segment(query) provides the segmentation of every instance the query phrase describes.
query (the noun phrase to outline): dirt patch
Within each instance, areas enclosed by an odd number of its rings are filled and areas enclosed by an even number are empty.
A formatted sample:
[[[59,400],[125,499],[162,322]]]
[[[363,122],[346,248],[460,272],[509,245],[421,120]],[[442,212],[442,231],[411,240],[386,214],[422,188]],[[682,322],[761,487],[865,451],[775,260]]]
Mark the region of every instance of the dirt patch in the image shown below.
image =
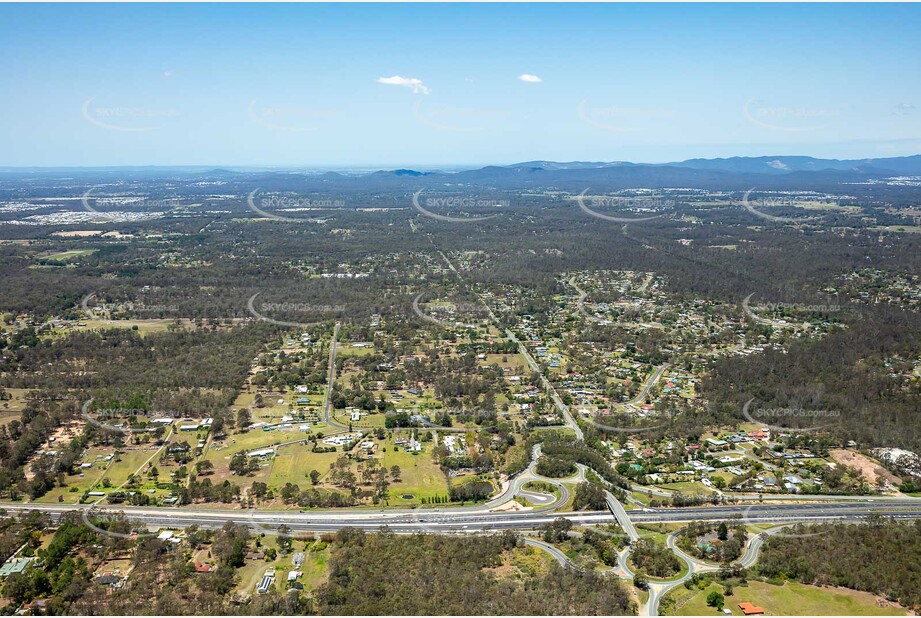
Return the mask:
[[[893,484],[901,484],[901,479],[884,468],[877,462],[859,453],[841,449],[834,449],[829,451],[829,454],[836,463],[857,469],[870,484],[876,484],[878,479],[882,478]]]
[[[24,473],[26,480],[31,480],[35,477],[32,468],[32,464],[45,453],[53,451],[60,451],[66,448],[73,439],[82,434],[85,423],[81,420],[73,420],[55,429],[51,435],[28,459],[24,467]]]
[[[63,237],[90,237],[102,234],[102,230],[76,230],[72,231],[61,231],[52,233],[52,236]]]
[[[501,505],[490,510],[490,512],[517,511],[530,510],[530,507],[526,507],[521,504],[515,500],[511,500],[511,501],[504,503]]]

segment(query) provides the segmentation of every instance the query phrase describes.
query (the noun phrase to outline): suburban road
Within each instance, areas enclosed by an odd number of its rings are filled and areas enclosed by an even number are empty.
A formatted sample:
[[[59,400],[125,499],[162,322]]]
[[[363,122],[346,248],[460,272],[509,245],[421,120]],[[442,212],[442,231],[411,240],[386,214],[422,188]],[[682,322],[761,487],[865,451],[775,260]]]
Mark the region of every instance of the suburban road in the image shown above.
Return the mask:
[[[328,381],[324,403],[324,422],[340,429],[348,430],[348,426],[340,423],[332,418],[330,413],[332,406],[331,398],[336,376],[336,360],[338,341],[338,336],[340,328],[340,323],[336,322],[331,340],[330,347],[328,373]]]
[[[574,431],[577,439],[583,440],[585,436],[552,384],[543,374],[540,367],[525,346],[509,328],[504,331],[508,339],[517,345],[520,353],[525,359],[531,370],[539,374],[542,384],[563,417],[567,426]],[[475,295],[480,304],[484,307],[494,325],[501,330],[502,326],[500,321],[489,306],[467,283],[444,252],[436,247],[436,249],[452,272],[456,275],[463,285]],[[430,238],[430,242],[434,245],[434,241]]]
[[[666,546],[682,561],[686,564],[687,568],[681,576],[668,580],[648,579],[648,599],[639,609],[639,616],[658,616],[659,605],[668,592],[682,585],[696,574],[720,570],[719,565],[700,560],[687,554],[676,546],[677,537],[683,531],[677,530],[667,537]],[[766,537],[781,532],[786,526],[780,526],[761,533],[750,536],[742,556],[732,564],[748,568],[756,563]],[[543,541],[524,536],[524,544],[537,548],[546,552],[561,565],[567,568],[580,569],[559,548]],[[634,573],[628,563],[631,547],[626,547],[619,555],[619,564],[617,568],[600,569],[597,573],[614,576],[632,583]]]

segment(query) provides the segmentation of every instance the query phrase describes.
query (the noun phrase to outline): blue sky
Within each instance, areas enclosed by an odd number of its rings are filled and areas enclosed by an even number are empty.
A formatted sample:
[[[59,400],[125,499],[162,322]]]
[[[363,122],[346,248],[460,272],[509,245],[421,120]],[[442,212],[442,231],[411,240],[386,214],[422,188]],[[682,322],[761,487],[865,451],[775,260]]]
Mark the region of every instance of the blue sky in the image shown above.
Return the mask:
[[[921,154],[921,5],[659,4],[283,5],[18,5],[0,4],[0,166],[203,165],[334,167],[446,166],[508,163],[537,159],[665,162],[693,157],[776,154],[850,158]]]

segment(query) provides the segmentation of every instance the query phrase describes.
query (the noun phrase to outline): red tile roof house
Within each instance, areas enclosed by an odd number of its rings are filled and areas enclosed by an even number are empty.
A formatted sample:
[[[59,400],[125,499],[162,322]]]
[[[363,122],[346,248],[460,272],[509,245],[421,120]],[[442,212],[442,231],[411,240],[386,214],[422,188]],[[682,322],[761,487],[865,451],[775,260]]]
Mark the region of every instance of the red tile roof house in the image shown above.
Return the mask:
[[[743,602],[738,604],[739,608],[742,610],[743,614],[747,616],[752,615],[757,615],[764,614],[765,610],[761,607],[759,607],[747,602]]]
[[[194,566],[196,572],[201,573],[209,573],[215,570],[214,565],[207,563],[196,562]]]

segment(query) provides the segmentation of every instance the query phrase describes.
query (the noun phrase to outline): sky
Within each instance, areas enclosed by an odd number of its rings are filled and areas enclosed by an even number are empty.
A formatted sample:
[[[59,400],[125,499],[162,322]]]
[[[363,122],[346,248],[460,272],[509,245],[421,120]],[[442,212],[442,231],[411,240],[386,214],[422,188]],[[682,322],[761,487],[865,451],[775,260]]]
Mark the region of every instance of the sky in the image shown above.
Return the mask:
[[[534,160],[667,162],[696,157],[804,155],[839,159],[921,154],[921,5],[885,4],[530,4],[258,4],[1,4],[0,9],[0,166],[61,166],[184,165],[325,168],[443,167],[503,164]]]

